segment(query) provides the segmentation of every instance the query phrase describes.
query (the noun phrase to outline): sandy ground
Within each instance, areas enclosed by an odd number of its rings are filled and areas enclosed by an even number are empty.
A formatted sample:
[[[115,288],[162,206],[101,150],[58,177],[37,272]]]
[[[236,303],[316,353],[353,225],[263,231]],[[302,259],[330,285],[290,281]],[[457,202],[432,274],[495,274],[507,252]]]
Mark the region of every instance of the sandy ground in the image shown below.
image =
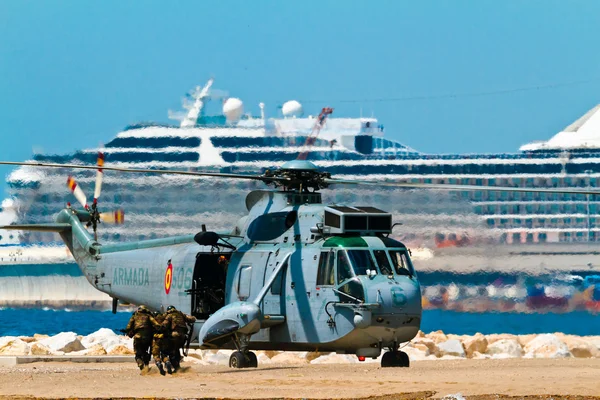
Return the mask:
[[[235,370],[222,366],[206,366],[187,364],[181,372],[171,376],[161,377],[155,367],[143,375],[134,364],[79,364],[50,362],[27,364],[9,368],[0,368],[0,398],[110,398],[121,397],[196,398],[351,398],[374,397],[410,399],[415,398],[438,398],[459,394],[469,399],[493,399],[510,397],[535,396],[534,398],[584,398],[575,396],[600,396],[600,359],[513,359],[508,360],[458,360],[413,362],[410,368],[381,368],[376,364],[296,365],[265,365],[257,369]],[[550,395],[540,397],[534,395]]]

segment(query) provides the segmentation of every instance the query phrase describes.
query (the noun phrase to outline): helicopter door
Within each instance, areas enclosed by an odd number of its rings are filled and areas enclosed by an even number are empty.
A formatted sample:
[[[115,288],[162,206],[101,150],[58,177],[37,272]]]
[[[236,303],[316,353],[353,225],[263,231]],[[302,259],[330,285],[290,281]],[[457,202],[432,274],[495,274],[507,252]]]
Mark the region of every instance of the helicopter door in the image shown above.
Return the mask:
[[[262,305],[264,315],[284,315],[283,301],[284,283],[289,258],[286,255],[275,257],[270,252],[267,262],[263,284],[264,285],[267,281],[280,262],[284,262],[285,264],[277,276],[270,289],[265,296]]]
[[[192,309],[192,314],[199,319],[204,320],[219,309],[224,306],[225,300],[225,284],[227,268],[231,254],[229,253],[208,253],[198,252],[196,258],[191,289],[186,292],[191,295]]]

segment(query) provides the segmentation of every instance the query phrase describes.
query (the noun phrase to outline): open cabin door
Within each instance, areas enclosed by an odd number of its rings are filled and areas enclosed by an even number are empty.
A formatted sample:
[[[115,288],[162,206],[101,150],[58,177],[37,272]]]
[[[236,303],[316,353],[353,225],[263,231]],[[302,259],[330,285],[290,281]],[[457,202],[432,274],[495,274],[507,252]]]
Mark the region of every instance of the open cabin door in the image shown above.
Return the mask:
[[[231,253],[207,253],[199,252],[196,256],[196,260],[193,274],[192,287],[190,290],[192,304],[191,305],[192,315],[201,320],[205,320],[212,314],[224,306],[225,298],[225,288],[227,269]]]

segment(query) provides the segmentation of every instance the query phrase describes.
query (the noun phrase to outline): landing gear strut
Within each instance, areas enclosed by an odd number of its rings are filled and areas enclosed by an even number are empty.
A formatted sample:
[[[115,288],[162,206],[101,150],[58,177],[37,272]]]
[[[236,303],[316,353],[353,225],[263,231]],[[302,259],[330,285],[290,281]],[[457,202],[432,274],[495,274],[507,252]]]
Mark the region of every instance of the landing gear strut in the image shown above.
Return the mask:
[[[409,357],[408,357],[407,353],[397,350],[395,351],[388,351],[384,353],[381,362],[381,367],[409,367],[410,363]]]

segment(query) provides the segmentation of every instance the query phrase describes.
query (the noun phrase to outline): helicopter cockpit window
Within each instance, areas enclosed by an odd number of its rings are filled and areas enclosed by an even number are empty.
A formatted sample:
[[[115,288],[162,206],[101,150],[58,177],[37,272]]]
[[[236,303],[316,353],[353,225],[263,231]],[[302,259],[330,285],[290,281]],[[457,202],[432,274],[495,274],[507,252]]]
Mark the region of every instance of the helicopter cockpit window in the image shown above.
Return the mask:
[[[376,271],[375,264],[371,255],[368,250],[348,250],[348,255],[350,259],[355,275],[367,275],[367,270]]]
[[[345,303],[350,300],[362,302],[365,300],[363,285],[356,277],[346,282],[344,285],[343,285],[338,288],[339,291],[348,295],[352,297],[341,295],[341,298]],[[344,300],[342,297],[349,297]]]
[[[411,262],[407,255],[407,250],[390,250],[389,253],[397,275],[414,276],[414,270]]]
[[[335,254],[333,251],[322,252],[320,256],[316,286],[334,286],[335,274],[334,264],[335,258]]]
[[[337,253],[337,280],[339,284],[350,278],[354,276],[352,272],[351,266],[347,256],[346,251],[340,250]]]
[[[391,265],[388,258],[387,253],[385,250],[374,250],[374,255],[377,262],[382,275],[391,275],[393,274]]]

